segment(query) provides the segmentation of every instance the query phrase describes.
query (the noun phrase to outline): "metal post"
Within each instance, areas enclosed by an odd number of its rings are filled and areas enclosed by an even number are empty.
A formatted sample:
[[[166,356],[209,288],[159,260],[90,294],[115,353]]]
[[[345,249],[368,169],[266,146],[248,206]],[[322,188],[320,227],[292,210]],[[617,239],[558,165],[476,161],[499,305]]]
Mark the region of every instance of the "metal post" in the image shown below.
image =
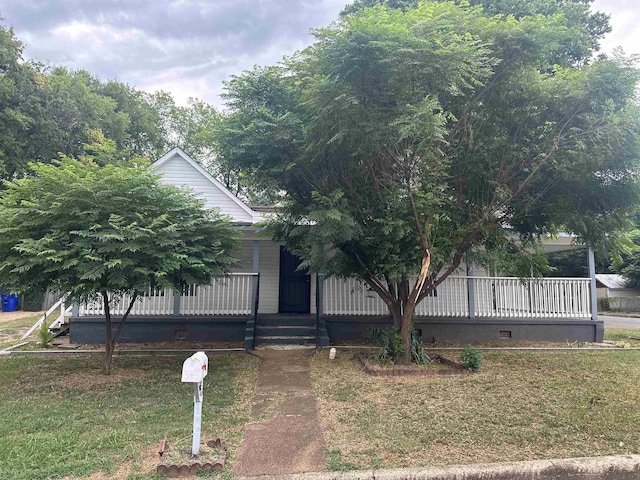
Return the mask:
[[[323,305],[322,307],[323,299],[323,279],[320,275],[316,274],[316,320],[315,324],[316,328],[316,342],[318,347],[320,347],[320,338],[319,334],[320,326],[320,322],[323,311]]]
[[[203,382],[201,381],[194,384],[194,417],[193,428],[192,451],[192,456],[197,456],[199,452],[201,436],[202,409],[203,389]]]
[[[470,278],[467,278],[467,291],[468,307],[469,319],[475,319],[475,286],[474,279]],[[472,266],[470,262],[469,254],[467,254],[465,264],[466,262],[466,273],[467,277],[473,276],[473,270]]]
[[[598,321],[597,302],[596,282],[595,275],[595,259],[593,250],[590,247],[588,250],[588,268],[590,280],[591,307],[592,319],[594,321]]]
[[[259,240],[253,240],[253,260],[252,269],[253,273],[259,273],[259,264],[260,244]],[[258,276],[254,274],[253,279],[252,289],[253,287],[252,296],[253,301],[251,308],[251,314],[255,317],[258,313],[256,309],[258,304],[257,300],[258,288]]]
[[[324,314],[323,307],[324,287],[323,283],[324,277],[320,275],[317,275],[316,280],[316,288],[317,292],[316,299],[317,302],[316,309],[318,317],[320,317]]]
[[[173,315],[175,316],[179,316],[180,314],[180,307],[182,291],[175,290],[173,293],[174,300],[173,311]]]

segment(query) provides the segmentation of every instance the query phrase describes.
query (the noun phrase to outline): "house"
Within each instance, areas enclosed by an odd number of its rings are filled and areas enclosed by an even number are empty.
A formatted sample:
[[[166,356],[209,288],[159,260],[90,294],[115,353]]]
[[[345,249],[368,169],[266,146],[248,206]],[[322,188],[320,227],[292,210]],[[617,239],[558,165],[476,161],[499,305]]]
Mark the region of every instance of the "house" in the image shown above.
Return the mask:
[[[640,290],[627,287],[627,281],[623,276],[615,274],[595,274],[596,283],[597,297],[598,298],[629,297],[635,297],[640,296]]]
[[[211,285],[192,287],[184,292],[160,291],[139,299],[134,306],[120,337],[121,342],[185,340],[210,341],[243,341],[247,349],[261,343],[307,343],[326,345],[331,341],[358,341],[370,328],[390,326],[391,321],[387,307],[377,295],[356,279],[323,278],[312,272],[298,271],[300,261],[283,247],[265,236],[259,224],[266,212],[246,205],[179,148],[175,148],[153,164],[166,183],[187,186],[203,199],[207,208],[217,208],[231,218],[243,235],[237,256],[241,262],[229,277],[213,281]],[[484,271],[473,275],[472,267],[463,267],[440,285],[436,296],[428,297],[417,306],[415,325],[425,340],[470,342],[503,340],[602,341],[603,323],[598,321],[595,305],[595,284],[592,278],[526,279],[487,276]],[[74,306],[71,322],[71,340],[77,343],[101,343],[104,339],[104,322],[101,304]],[[564,235],[546,242],[547,251],[573,249],[573,238]],[[112,311],[115,323],[128,302],[122,300]],[[594,264],[590,254],[590,268]]]

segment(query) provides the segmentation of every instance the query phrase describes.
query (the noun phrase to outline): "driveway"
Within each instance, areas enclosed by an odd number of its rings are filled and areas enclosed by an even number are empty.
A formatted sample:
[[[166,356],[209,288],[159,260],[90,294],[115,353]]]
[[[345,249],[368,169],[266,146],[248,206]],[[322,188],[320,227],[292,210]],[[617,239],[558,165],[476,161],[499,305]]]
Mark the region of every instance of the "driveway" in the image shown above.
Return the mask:
[[[630,317],[611,316],[599,315],[599,318],[604,321],[605,326],[619,327],[628,328],[635,328],[640,329],[640,318]]]

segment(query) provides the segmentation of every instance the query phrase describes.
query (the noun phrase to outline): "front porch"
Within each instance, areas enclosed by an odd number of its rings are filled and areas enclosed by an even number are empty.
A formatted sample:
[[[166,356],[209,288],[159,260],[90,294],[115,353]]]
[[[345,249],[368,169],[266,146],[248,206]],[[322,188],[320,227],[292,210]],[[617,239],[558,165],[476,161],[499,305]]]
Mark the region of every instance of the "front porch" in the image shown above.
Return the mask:
[[[120,342],[144,342],[181,340],[226,342],[244,340],[246,348],[253,348],[262,328],[282,326],[305,327],[305,343],[320,343],[322,338],[336,342],[359,341],[370,328],[392,325],[386,306],[379,297],[362,283],[354,279],[313,277],[314,300],[305,312],[278,315],[271,312],[264,313],[260,307],[265,295],[274,295],[274,288],[262,288],[261,273],[234,273],[207,286],[192,287],[183,292],[164,290],[155,291],[137,301],[123,330]],[[465,276],[451,276],[440,285],[435,295],[426,298],[417,306],[415,325],[426,341],[515,341],[519,340],[592,342],[602,340],[603,328],[593,307],[590,278],[529,278]],[[101,343],[104,338],[103,306],[97,302],[74,307],[71,332],[72,340],[77,343]],[[123,298],[112,307],[112,314],[116,324],[126,308],[129,299]],[[271,304],[275,301],[268,297],[266,303]]]

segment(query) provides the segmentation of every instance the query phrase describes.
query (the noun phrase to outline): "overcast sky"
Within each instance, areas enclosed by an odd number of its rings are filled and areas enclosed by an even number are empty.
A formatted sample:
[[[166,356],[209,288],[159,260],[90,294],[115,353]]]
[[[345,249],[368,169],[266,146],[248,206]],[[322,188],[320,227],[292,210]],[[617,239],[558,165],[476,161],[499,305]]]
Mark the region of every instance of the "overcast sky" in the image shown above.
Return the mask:
[[[0,10],[4,25],[12,25],[19,39],[26,44],[25,57],[74,69],[85,69],[103,79],[116,79],[148,91],[164,90],[170,92],[181,103],[194,96],[219,106],[222,81],[255,65],[272,64],[311,43],[309,29],[326,25],[336,18],[338,13],[349,0],[50,0],[3,0]],[[595,0],[595,9],[611,14],[612,32],[603,44],[605,52],[621,45],[628,53],[640,53],[640,3],[636,0]]]

